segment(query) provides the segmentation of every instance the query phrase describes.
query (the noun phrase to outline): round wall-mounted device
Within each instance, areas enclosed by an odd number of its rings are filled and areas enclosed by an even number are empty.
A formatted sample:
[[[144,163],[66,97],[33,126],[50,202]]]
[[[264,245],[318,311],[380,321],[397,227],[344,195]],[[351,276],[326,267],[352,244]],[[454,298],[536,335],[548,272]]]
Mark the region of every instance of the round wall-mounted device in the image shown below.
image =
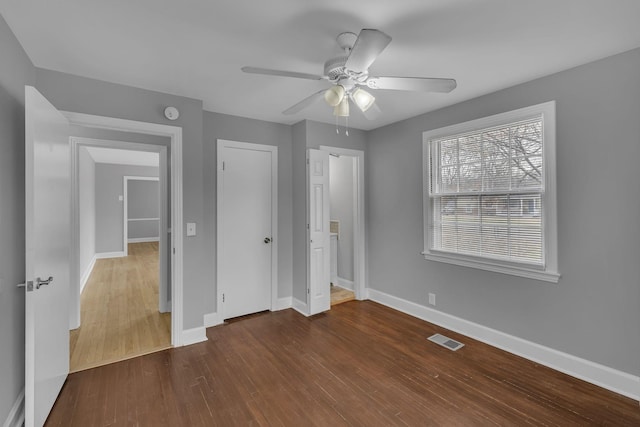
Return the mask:
[[[179,116],[179,111],[174,107],[167,107],[164,111],[164,113],[167,119],[172,120],[176,120]]]

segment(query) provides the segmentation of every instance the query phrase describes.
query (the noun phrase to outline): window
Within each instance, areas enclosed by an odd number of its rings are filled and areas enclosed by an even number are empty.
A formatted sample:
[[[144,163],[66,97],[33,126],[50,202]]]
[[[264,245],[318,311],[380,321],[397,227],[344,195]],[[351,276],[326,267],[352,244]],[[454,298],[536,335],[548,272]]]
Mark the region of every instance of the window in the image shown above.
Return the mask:
[[[554,282],[558,281],[557,258],[555,175],[555,102],[538,105],[423,133],[424,173],[424,208],[425,258],[428,259]]]

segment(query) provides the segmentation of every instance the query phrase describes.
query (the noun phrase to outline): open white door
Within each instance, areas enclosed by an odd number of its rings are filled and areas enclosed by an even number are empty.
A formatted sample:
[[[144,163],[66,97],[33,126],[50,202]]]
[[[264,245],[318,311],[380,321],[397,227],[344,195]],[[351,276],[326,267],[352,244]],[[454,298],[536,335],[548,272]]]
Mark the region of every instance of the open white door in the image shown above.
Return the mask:
[[[309,249],[308,254],[308,303],[309,315],[313,315],[330,309],[330,238],[329,227],[330,217],[329,182],[329,152],[309,148],[307,165],[308,179],[308,223],[309,227],[308,240]]]
[[[68,307],[70,268],[70,161],[68,120],[34,88],[25,86],[25,158],[26,258],[25,381],[25,427],[43,426],[69,371],[69,311]]]

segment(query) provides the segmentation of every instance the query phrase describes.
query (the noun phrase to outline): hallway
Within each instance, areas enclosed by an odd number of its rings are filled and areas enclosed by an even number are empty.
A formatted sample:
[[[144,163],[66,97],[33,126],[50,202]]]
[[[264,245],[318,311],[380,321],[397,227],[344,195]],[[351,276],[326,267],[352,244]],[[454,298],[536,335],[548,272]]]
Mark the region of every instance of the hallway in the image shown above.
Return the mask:
[[[165,349],[171,347],[171,313],[159,313],[158,308],[158,242],[129,244],[128,256],[120,258],[98,259],[81,297],[81,327],[70,332],[70,372],[76,372]]]

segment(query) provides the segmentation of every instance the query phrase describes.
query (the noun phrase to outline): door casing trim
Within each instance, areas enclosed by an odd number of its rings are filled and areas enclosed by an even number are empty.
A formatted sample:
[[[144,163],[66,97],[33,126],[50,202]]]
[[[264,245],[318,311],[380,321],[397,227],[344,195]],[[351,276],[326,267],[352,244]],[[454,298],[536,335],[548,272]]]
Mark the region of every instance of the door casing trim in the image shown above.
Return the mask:
[[[71,124],[86,127],[148,134],[167,137],[170,139],[171,155],[171,233],[170,246],[173,250],[171,261],[171,341],[173,347],[183,346],[183,231],[182,227],[183,217],[183,174],[182,127],[145,122],[81,113],[62,111]],[[79,249],[72,244],[72,251]]]
[[[354,238],[353,242],[354,254],[354,292],[357,300],[367,300],[366,263],[365,206],[364,155],[364,151],[320,145],[318,149],[337,155],[351,157],[354,159],[353,177],[353,194],[355,195],[353,208]]]

